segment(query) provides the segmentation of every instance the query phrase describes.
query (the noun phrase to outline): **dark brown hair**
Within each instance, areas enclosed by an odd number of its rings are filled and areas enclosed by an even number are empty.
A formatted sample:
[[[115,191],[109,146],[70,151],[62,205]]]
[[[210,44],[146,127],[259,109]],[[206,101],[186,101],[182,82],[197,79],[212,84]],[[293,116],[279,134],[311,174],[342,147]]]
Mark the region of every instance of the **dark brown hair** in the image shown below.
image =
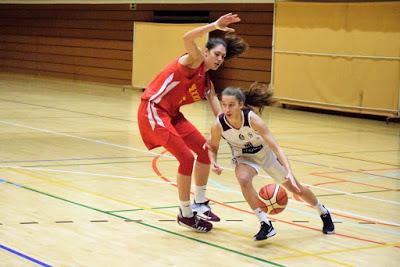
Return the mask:
[[[268,84],[255,82],[245,91],[243,91],[237,87],[228,87],[223,90],[221,94],[222,95],[234,96],[238,101],[244,103],[245,107],[253,110],[254,107],[258,108],[259,113],[261,113],[265,106],[270,106],[274,101],[272,97],[273,95],[272,87]]]
[[[248,48],[248,44],[240,37],[236,35],[232,34],[226,34],[223,38],[219,37],[214,37],[210,38],[206,44],[206,48],[210,50],[216,46],[220,44],[224,46],[225,47],[227,52],[226,55],[225,59],[227,59],[235,57],[245,52]]]

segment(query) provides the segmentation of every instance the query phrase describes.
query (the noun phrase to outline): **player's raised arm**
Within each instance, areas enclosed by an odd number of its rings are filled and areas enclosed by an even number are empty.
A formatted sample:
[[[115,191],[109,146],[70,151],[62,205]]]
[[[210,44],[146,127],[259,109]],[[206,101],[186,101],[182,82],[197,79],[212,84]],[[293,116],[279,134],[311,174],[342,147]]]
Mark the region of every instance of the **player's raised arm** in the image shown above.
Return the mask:
[[[214,22],[206,25],[195,28],[187,32],[183,37],[184,46],[187,54],[186,54],[179,59],[179,63],[192,68],[196,68],[203,62],[204,58],[203,54],[200,48],[196,44],[194,40],[210,32],[218,29],[224,31],[232,32],[235,30],[228,27],[230,24],[235,23],[240,21],[240,18],[235,14],[230,13],[222,16]]]

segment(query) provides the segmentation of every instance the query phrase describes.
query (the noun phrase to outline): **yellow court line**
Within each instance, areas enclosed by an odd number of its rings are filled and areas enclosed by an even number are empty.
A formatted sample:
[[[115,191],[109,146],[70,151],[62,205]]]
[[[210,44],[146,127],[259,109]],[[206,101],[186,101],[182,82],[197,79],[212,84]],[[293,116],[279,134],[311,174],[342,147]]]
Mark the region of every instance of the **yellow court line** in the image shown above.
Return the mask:
[[[176,218],[176,215],[175,215],[157,210],[134,203],[127,201],[115,198],[94,192],[84,189],[73,186],[66,182],[57,181],[51,178],[45,178],[41,176],[40,177],[31,170],[12,169],[16,172],[39,180],[73,189],[79,192],[82,192],[106,199],[132,206],[136,208],[140,208],[144,210],[163,215],[172,218]],[[270,243],[270,245],[279,247],[284,249],[288,251],[295,252],[299,253],[300,255],[293,256],[279,257],[279,259],[285,259],[305,257],[310,256],[315,257],[321,260],[332,262],[344,266],[355,266],[350,264],[342,262],[321,256],[317,253],[313,253],[304,251],[279,244],[275,243]],[[226,232],[227,233],[248,239],[249,235],[242,232],[239,232],[223,228],[218,228],[218,231]],[[268,258],[267,260],[273,260]]]
[[[69,183],[65,182],[57,181],[51,178],[44,178],[32,173],[32,171],[22,170],[18,169],[14,169],[12,170],[16,172],[24,175],[24,174],[39,180],[67,187],[75,190],[79,192],[82,192],[106,199],[125,204],[130,206],[134,206],[136,208],[140,208],[144,210],[163,215],[170,217],[171,217],[171,214],[166,213],[159,210],[152,210],[151,208],[127,201],[115,198],[108,196],[95,192],[80,188],[69,184]]]

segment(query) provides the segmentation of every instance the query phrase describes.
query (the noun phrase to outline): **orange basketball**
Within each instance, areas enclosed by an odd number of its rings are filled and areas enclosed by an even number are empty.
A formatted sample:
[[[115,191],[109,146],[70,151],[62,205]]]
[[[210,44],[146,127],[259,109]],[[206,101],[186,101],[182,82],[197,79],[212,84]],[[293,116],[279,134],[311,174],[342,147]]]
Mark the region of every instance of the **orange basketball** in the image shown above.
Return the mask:
[[[276,184],[270,184],[263,186],[259,191],[259,205],[261,209],[269,214],[277,214],[283,211],[285,208],[288,202],[288,197],[285,189],[282,187]]]

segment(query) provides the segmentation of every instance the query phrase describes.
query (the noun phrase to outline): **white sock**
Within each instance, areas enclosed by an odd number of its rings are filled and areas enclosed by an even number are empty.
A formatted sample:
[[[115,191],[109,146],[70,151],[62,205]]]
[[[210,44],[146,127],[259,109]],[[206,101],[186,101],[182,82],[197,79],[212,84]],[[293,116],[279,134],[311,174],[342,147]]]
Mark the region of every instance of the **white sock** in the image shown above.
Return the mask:
[[[195,185],[195,202],[198,203],[203,203],[207,201],[206,194],[206,189],[207,185],[199,186]]]
[[[190,200],[188,201],[180,201],[180,207],[182,214],[183,217],[193,217],[193,212],[190,204]]]
[[[266,213],[259,208],[256,208],[254,211],[260,222],[267,222],[265,223],[269,224],[269,221]]]
[[[318,211],[320,215],[328,213],[328,211],[318,200],[317,205],[314,206],[315,210],[316,208],[317,210]]]

